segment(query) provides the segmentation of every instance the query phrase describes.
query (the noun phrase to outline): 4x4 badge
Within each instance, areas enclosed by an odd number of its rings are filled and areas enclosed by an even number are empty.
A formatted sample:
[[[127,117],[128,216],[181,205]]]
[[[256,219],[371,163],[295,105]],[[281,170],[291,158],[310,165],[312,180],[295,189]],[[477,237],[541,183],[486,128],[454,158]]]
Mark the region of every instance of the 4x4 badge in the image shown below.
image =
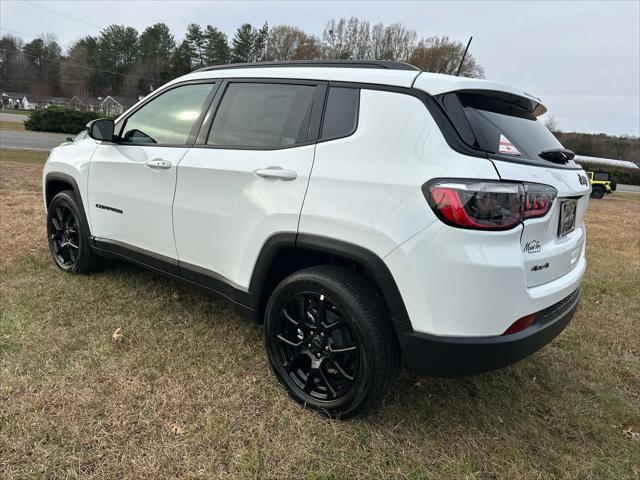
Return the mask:
[[[578,174],[579,181],[581,185],[588,186],[588,181],[586,177],[584,175]]]
[[[539,271],[544,269],[549,268],[550,265],[549,262],[545,262],[547,263],[539,265],[534,265],[531,269],[531,271],[536,272],[534,271]]]

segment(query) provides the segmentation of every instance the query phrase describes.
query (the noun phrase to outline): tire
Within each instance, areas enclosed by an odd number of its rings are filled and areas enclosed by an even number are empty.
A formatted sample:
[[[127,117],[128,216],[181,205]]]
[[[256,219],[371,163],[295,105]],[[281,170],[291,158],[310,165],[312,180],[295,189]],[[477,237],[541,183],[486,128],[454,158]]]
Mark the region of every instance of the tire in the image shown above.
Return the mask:
[[[605,189],[600,186],[594,186],[592,190],[591,197],[597,199],[601,199],[603,198],[605,194]]]
[[[318,266],[301,270],[284,279],[276,288],[269,299],[265,312],[265,342],[271,366],[277,377],[296,401],[332,418],[347,418],[370,409],[382,399],[395,378],[399,362],[399,351],[386,306],[377,290],[360,275],[344,268],[333,266]]]
[[[81,215],[73,191],[68,190],[57,193],[51,201],[48,207],[47,218],[47,234],[49,247],[55,264],[63,271],[75,274],[82,274],[100,270],[103,266],[103,259],[96,255],[91,248],[89,243],[90,233],[84,215]]]

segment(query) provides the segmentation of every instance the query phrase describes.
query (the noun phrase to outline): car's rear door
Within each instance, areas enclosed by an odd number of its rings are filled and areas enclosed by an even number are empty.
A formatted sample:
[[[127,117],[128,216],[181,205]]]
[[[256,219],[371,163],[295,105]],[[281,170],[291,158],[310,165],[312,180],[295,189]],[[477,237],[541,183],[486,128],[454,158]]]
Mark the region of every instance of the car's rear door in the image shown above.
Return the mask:
[[[265,242],[277,233],[295,233],[311,170],[326,86],[321,82],[286,80],[248,80],[226,81],[221,85],[208,118],[200,131],[198,142],[183,158],[178,168],[177,185],[174,203],[174,228],[181,273],[186,278],[215,288],[228,286],[247,291],[256,260]]]
[[[89,207],[92,232],[99,248],[114,250],[130,257],[134,251],[137,259],[147,263],[150,258],[174,261],[177,274],[177,259],[172,224],[172,205],[176,181],[177,165],[193,142],[204,113],[211,99],[215,83],[208,82],[177,85],[167,89],[143,104],[119,123],[119,139],[117,143],[101,142],[92,158],[89,169]]]

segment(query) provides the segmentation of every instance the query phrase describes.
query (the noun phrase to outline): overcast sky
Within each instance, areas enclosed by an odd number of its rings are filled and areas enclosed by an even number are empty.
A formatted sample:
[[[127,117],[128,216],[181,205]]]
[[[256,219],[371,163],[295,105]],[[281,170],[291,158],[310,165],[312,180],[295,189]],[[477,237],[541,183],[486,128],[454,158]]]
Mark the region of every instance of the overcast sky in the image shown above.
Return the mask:
[[[130,25],[141,31],[148,25],[158,22],[167,23],[178,41],[183,37],[188,23],[210,24],[224,31],[231,37],[238,25],[248,22],[258,26],[267,21],[269,25],[290,24],[317,35],[321,34],[326,21],[332,18],[356,16],[374,23],[400,22],[417,31],[418,36],[445,35],[465,43],[470,35],[474,36],[471,52],[485,69],[486,78],[518,87],[542,98],[561,130],[640,135],[640,1],[548,2],[451,2],[378,2],[232,1],[21,1],[1,0],[0,5],[0,33],[20,36],[27,41],[43,33],[54,33],[64,48],[81,36],[97,34],[100,29],[114,23]]]

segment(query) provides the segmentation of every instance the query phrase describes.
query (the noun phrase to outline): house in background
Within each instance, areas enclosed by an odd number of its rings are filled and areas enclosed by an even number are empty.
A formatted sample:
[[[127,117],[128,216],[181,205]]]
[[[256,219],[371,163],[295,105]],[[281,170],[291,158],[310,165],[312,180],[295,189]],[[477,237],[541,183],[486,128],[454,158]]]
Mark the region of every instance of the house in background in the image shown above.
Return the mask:
[[[26,110],[35,110],[39,108],[40,108],[41,103],[39,101],[37,97],[30,95],[25,95],[23,99],[23,106],[22,108]]]
[[[68,103],[70,99],[67,97],[46,97],[42,103],[43,107],[54,106],[68,106]]]
[[[32,95],[19,92],[2,92],[0,95],[0,102],[2,107],[12,109],[34,110],[47,108],[51,106],[61,106],[81,111],[91,111],[107,116],[114,117],[118,116],[137,102],[139,99],[118,96],[94,97],[82,97],[76,96],[70,97],[51,97],[39,98]]]
[[[68,105],[71,108],[81,111],[88,111],[95,112],[99,111],[101,102],[103,101],[102,97],[95,98],[89,97],[82,97],[74,96],[69,100]]]
[[[0,95],[0,100],[3,108],[16,109],[33,110],[38,109],[39,103],[35,97],[31,95],[19,92],[2,92]]]
[[[111,96],[109,95],[101,102],[100,107],[100,112],[107,116],[114,117],[118,116],[137,102],[137,100],[132,98],[123,97],[117,96]]]

